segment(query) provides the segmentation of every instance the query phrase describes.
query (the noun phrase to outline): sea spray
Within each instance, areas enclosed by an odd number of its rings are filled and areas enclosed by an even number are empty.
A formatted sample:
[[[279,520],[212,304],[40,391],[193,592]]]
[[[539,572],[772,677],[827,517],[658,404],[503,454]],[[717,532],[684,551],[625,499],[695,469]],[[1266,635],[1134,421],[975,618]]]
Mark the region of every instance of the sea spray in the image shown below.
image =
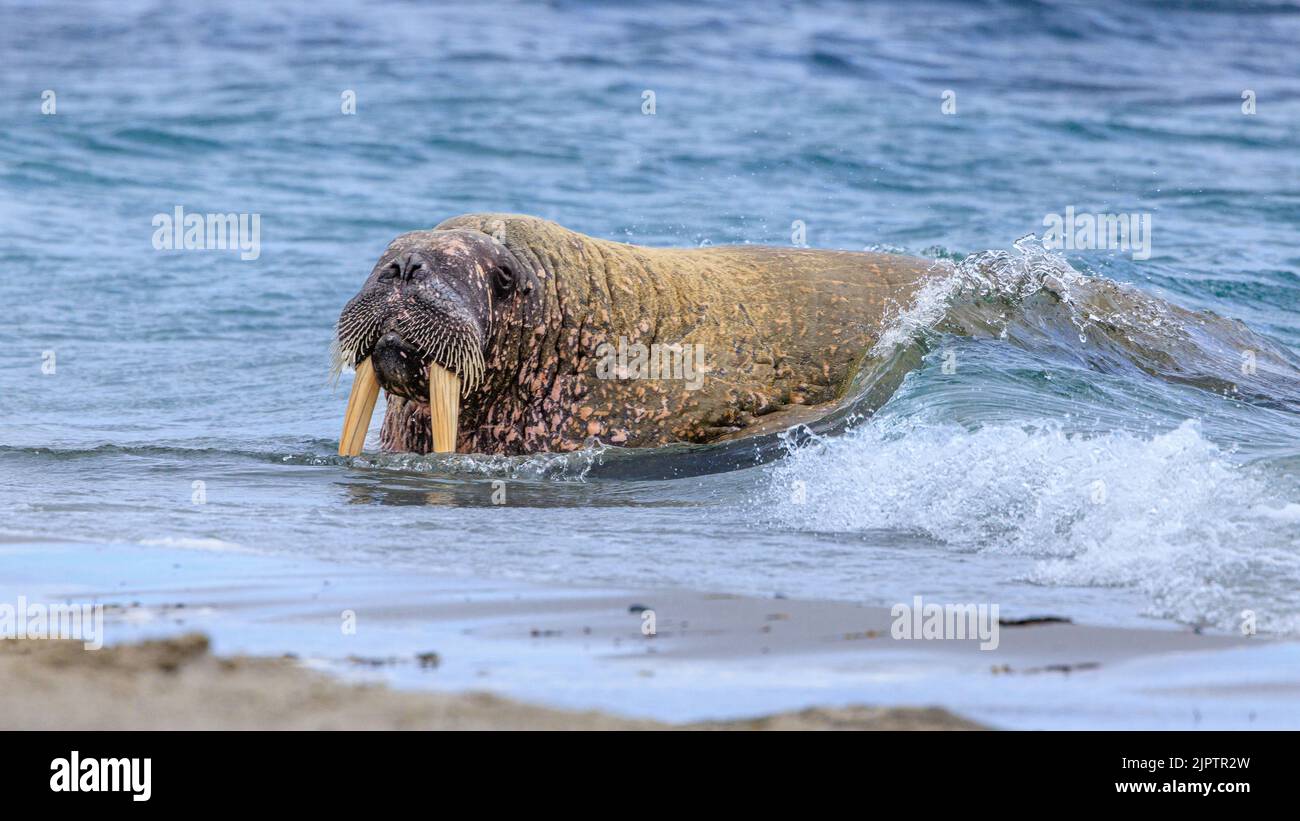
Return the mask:
[[[758,510],[772,524],[788,529],[828,533],[910,532],[923,534],[955,552],[1019,555],[1032,559],[1032,569],[1017,581],[1041,585],[1128,586],[1142,590],[1148,602],[1145,614],[1235,631],[1245,610],[1256,614],[1262,631],[1292,632],[1300,628],[1300,557],[1295,506],[1253,466],[1239,463],[1202,436],[1195,421],[1149,438],[1122,431],[1093,436],[1066,432],[1059,423],[992,425],[973,430],[954,425],[887,417],[867,422],[842,436],[818,439],[792,451],[788,459],[769,467],[770,484]]]

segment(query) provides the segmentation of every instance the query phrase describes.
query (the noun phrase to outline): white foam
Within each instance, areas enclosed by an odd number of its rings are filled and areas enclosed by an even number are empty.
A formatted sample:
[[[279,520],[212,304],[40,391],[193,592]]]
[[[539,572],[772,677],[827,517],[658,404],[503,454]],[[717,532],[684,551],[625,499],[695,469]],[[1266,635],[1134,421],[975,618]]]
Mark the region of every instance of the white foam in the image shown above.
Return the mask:
[[[1066,297],[1070,285],[1087,279],[1070,266],[1064,257],[1043,248],[1033,234],[1014,242],[1014,252],[991,250],[971,255],[956,263],[946,259],[936,259],[930,264],[925,281],[916,291],[910,303],[891,318],[870,353],[876,357],[885,356],[897,345],[905,344],[921,332],[934,328],[960,299],[997,297],[1017,301],[1048,286]]]
[[[1238,629],[1243,609],[1255,611],[1260,629],[1300,633],[1300,505],[1276,497],[1269,478],[1236,462],[1203,437],[1194,421],[1150,438],[1120,432],[1094,437],[1068,435],[1055,424],[986,426],[977,430],[880,417],[844,436],[812,442],[772,468],[769,495],[763,506],[780,526],[823,532],[861,532],[885,529],[925,534],[959,551],[1012,553],[1035,559],[1028,581],[1042,585],[1135,586],[1151,601],[1146,614],[1225,629]]]
[[[167,537],[140,540],[140,545],[221,552],[253,553],[257,551],[239,544],[215,538]]]

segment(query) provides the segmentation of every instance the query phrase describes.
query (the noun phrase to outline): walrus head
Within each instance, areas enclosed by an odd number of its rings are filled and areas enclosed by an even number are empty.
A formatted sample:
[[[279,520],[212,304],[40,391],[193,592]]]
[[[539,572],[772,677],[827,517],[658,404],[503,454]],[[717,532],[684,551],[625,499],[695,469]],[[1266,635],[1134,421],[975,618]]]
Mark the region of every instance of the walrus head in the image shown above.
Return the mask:
[[[405,414],[386,435],[393,450],[455,451],[460,405],[484,387],[487,365],[495,349],[535,312],[541,289],[536,274],[495,237],[472,229],[415,231],[397,237],[381,256],[359,293],[344,307],[336,327],[336,367],[354,366],[358,372],[349,401],[339,452],[342,456],[359,454],[379,388],[404,401]]]

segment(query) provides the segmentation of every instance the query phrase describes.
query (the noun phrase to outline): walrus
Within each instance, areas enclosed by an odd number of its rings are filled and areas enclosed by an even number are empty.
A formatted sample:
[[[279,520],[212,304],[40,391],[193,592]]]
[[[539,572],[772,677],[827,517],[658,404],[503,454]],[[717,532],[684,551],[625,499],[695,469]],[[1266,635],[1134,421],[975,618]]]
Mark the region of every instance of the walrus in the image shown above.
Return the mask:
[[[394,239],[337,320],[334,364],[357,368],[338,453],[359,454],[380,388],[388,396],[379,445],[387,452],[453,452],[508,455],[571,451],[597,441],[628,448],[708,442],[782,430],[825,413],[842,398],[860,361],[879,338],[888,312],[908,301],[929,270],[929,261],[891,254],[742,245],[682,249],[645,247],[593,238],[537,217],[490,213],[459,216]]]

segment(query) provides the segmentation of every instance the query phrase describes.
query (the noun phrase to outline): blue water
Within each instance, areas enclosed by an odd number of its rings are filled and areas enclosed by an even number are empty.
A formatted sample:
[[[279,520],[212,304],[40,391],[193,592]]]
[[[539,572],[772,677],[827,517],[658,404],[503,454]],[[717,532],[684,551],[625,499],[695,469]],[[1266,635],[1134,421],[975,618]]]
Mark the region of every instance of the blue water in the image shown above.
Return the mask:
[[[596,236],[654,245],[787,243],[800,220],[813,247],[893,249],[951,263],[1043,230],[1043,216],[1066,210],[1153,215],[1150,259],[1107,251],[1064,252],[1073,269],[1243,322],[1293,353],[1300,345],[1300,7],[1293,4],[1000,2],[967,4],[478,3],[455,6],[325,1],[306,4],[0,3],[0,535],[260,550],[481,575],[600,584],[659,584],[893,603],[918,594],[1123,624],[1153,618],[1233,630],[1248,608],[1266,631],[1300,631],[1300,417],[1285,405],[1249,402],[1123,370],[1099,373],[1060,353],[1003,339],[930,338],[925,362],[875,417],[769,465],[670,481],[601,478],[606,453],[515,461],[386,457],[347,461],[334,456],[348,383],[330,384],[328,348],[336,316],[392,237],[459,213],[486,210],[532,213]],[[153,219],[175,210],[260,214],[260,253],[154,250]],[[507,504],[492,505],[493,479],[506,480]],[[963,366],[945,374],[943,352],[955,350]],[[356,114],[341,113],[344,92],[355,92]],[[1254,91],[1257,113],[1242,113],[1245,89]],[[42,114],[43,91],[54,91],[54,114]],[[655,114],[642,113],[644,91],[654,91]]]

